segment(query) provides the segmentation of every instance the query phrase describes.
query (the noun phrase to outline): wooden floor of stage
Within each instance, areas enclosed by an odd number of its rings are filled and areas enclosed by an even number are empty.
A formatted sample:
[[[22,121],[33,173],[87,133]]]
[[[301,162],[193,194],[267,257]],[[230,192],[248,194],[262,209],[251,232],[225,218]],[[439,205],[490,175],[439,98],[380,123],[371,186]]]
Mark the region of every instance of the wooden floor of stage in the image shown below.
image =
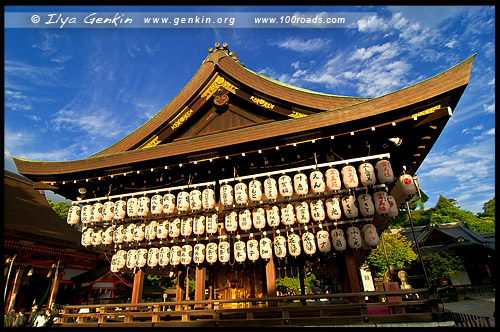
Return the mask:
[[[349,293],[238,299],[169,302],[159,302],[77,306],[73,305],[63,306],[57,325],[63,327],[215,327],[304,326],[347,325],[358,325],[375,326],[388,323],[431,322],[443,321],[447,319],[439,300],[430,295],[427,289],[413,289],[407,290]]]

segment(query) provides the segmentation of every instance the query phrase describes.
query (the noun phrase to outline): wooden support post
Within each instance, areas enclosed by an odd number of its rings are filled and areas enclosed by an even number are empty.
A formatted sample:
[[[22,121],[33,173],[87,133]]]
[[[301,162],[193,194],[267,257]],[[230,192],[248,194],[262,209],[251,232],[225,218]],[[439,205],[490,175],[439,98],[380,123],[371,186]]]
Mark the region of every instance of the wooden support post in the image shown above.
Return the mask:
[[[267,262],[266,267],[266,275],[267,295],[269,297],[276,297],[276,271],[273,256],[271,256],[270,260]],[[271,301],[267,304],[271,307],[277,306],[277,305],[276,301]]]
[[[17,269],[12,283],[12,287],[9,293],[7,300],[8,305],[7,308],[6,312],[8,312],[12,309],[14,308],[15,303],[18,291],[19,291],[23,273],[25,268],[23,267]]]
[[[176,302],[181,302],[183,299],[183,287],[185,279],[184,276],[185,276],[181,268],[178,268],[177,275],[176,295]],[[183,308],[179,305],[176,305],[175,308],[176,311],[178,311],[182,309]]]
[[[142,269],[138,269],[135,274],[134,277],[133,289],[132,292],[131,303],[140,303],[142,299],[143,288],[144,280],[144,272]],[[131,307],[131,310],[137,310],[137,307]]]
[[[305,283],[304,281],[305,277],[304,273],[304,269],[303,265],[298,267],[299,271],[299,279],[300,285],[301,295],[305,295]],[[301,301],[303,306],[306,306],[306,300],[304,299],[302,300]]]
[[[195,301],[199,301],[204,300],[205,290],[205,274],[206,268],[197,266],[196,268],[195,283],[196,281],[195,288]],[[194,309],[203,309],[203,305],[201,304],[196,304]]]
[[[358,275],[357,266],[352,253],[351,250],[345,250],[344,255],[346,266],[346,275],[344,275],[344,278],[348,277],[347,284],[349,288],[348,292],[354,293],[362,291],[360,289]],[[353,303],[358,303],[358,298],[353,298]]]
[[[59,271],[59,261],[57,264],[56,270],[53,277],[51,285],[50,294],[47,307],[49,308],[53,305],[52,304],[56,302],[59,286],[63,274]]]

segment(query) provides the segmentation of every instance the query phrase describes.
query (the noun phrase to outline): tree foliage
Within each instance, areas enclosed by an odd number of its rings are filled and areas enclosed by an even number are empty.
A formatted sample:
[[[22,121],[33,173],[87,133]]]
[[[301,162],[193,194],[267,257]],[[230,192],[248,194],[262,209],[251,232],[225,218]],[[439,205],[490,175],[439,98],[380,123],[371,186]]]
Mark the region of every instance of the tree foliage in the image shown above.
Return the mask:
[[[437,287],[441,286],[443,279],[447,279],[454,275],[464,268],[462,260],[458,257],[447,251],[441,254],[434,253],[422,258],[426,267],[431,284]]]
[[[68,213],[68,211],[71,205],[63,201],[57,202],[58,203],[53,203],[51,199],[47,199],[48,202],[50,207],[64,220],[66,221]]]
[[[365,262],[369,265],[372,272],[378,277],[382,277],[387,270],[387,266],[395,266],[399,268],[403,268],[409,266],[410,263],[417,259],[416,253],[412,250],[410,241],[409,243],[404,236],[398,233],[392,234],[385,232],[381,234],[384,240],[387,254],[388,261],[386,260],[386,256],[384,252],[384,247],[381,238],[379,245],[374,249],[370,253],[367,257]]]

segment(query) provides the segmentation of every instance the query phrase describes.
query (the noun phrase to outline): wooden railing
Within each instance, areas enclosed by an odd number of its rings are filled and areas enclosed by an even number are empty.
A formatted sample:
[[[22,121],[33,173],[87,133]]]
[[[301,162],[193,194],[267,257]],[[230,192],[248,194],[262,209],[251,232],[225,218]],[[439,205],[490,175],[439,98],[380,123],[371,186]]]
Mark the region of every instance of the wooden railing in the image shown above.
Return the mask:
[[[63,306],[60,316],[60,326],[67,327],[184,327],[245,326],[308,326],[346,324],[371,324],[385,322],[424,322],[433,321],[433,317],[439,310],[437,300],[427,298],[427,289],[367,292],[258,298],[170,302],[159,302],[77,306],[73,305]],[[393,298],[399,296],[401,300],[390,302],[381,302],[382,298]]]
[[[457,327],[492,327],[489,317],[467,314],[455,312],[451,312],[452,317]]]

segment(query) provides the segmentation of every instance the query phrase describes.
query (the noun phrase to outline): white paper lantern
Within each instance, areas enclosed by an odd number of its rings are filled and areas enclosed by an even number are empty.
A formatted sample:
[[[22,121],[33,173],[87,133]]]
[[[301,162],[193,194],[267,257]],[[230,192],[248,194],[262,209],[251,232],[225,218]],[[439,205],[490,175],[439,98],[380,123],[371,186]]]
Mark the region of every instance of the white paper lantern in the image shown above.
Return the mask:
[[[218,246],[216,243],[212,242],[211,242],[206,245],[206,259],[208,263],[213,264],[217,261],[218,257],[217,256]]]
[[[201,215],[202,216],[194,216],[193,219],[193,232],[196,236],[200,236],[204,234],[205,232],[205,216]]]
[[[296,218],[299,224],[306,224],[310,221],[310,217],[309,206],[306,202],[300,202],[299,204],[295,205]]]
[[[244,210],[239,211],[238,216],[238,222],[239,226],[242,231],[247,231],[251,229],[252,225],[252,215],[250,211],[251,210],[246,209]]]
[[[83,224],[91,223],[90,222],[90,217],[92,209],[92,205],[88,204],[86,205],[84,205],[81,209],[81,220]]]
[[[308,194],[309,190],[308,181],[307,175],[299,172],[300,173],[295,174],[294,177],[294,189],[296,194],[299,195],[303,196]]]
[[[102,220],[105,221],[109,221],[113,220],[114,214],[114,202],[110,201],[106,201],[103,205]]]
[[[188,265],[190,264],[192,260],[193,248],[191,245],[187,244],[186,244],[182,246],[181,251],[181,264],[184,265]]]
[[[233,192],[233,187],[226,183],[221,186],[220,193],[220,197],[221,201],[224,206],[229,206],[233,205],[234,201]]]
[[[109,245],[113,243],[113,240],[114,226],[109,226],[103,231],[102,236],[102,244],[105,245]]]
[[[399,212],[397,204],[395,198],[391,196],[389,196],[387,197],[389,204],[389,211],[387,215],[392,218],[398,216]]]
[[[376,212],[381,215],[385,215],[389,212],[390,206],[389,202],[387,198],[388,196],[386,192],[384,191],[379,191],[374,193],[373,198]]]
[[[294,208],[292,204],[285,204],[287,205],[281,207],[281,220],[284,225],[293,225],[295,222],[296,218],[294,212]]]
[[[226,231],[230,232],[234,232],[237,230],[238,226],[238,215],[236,211],[233,211],[225,213],[225,227]]]
[[[379,160],[375,165],[375,167],[376,173],[380,183],[390,183],[394,181],[394,175],[390,162],[387,160]]]
[[[218,247],[218,252],[219,260],[221,263],[225,263],[229,262],[230,256],[230,243],[225,240],[220,241]]]
[[[209,215],[206,218],[206,232],[211,235],[217,233],[218,229],[218,217],[216,213]]]
[[[169,232],[168,230],[169,235],[171,238],[175,238],[179,237],[181,229],[181,220],[180,218],[176,218],[169,221]]]
[[[145,248],[139,248],[137,251],[137,259],[136,266],[140,268],[146,266],[148,255],[148,250]]]
[[[359,228],[355,226],[351,226],[346,229],[348,243],[351,249],[358,249],[362,247],[362,243],[361,234]]]
[[[276,180],[273,178],[269,177],[264,180],[264,196],[269,200],[276,200],[278,196],[278,189]]]
[[[114,219],[117,220],[121,220],[125,218],[127,210],[127,202],[121,199],[113,203],[115,204],[114,209]]]
[[[119,244],[123,243],[124,239],[124,234],[125,230],[123,225],[119,225],[113,229],[113,241],[115,244]]]
[[[146,196],[143,196],[139,198],[138,203],[137,215],[141,217],[147,216],[149,214],[150,208],[149,206],[150,202],[150,198]]]
[[[372,197],[370,194],[360,194],[357,198],[358,206],[362,216],[366,218],[366,217],[370,217],[374,215],[375,211],[375,209]]]
[[[132,197],[127,200],[127,213],[128,217],[136,217],[138,212],[138,199],[134,197]]]
[[[151,214],[157,215],[162,213],[163,211],[163,198],[161,195],[157,194],[156,194],[151,197]]]
[[[248,259],[254,262],[259,259],[259,247],[258,242],[256,239],[250,238],[252,239],[248,240],[246,245],[247,249],[247,255]]]
[[[293,195],[293,188],[292,181],[291,177],[285,174],[284,174],[279,177],[278,182],[279,193],[282,197],[289,198]]]
[[[346,249],[346,243],[344,231],[341,229],[335,228],[337,229],[332,230],[331,233],[332,240],[333,246],[336,251],[342,251]]]
[[[278,206],[271,206],[266,208],[266,216],[267,222],[270,227],[278,227],[280,223],[280,210]]]
[[[124,241],[128,243],[133,242],[134,233],[136,226],[134,223],[131,223],[126,226],[124,234]]]
[[[93,228],[92,230],[90,227],[83,230],[81,238],[81,242],[82,246],[86,247],[91,245]]]
[[[261,229],[265,227],[266,226],[265,211],[263,208],[257,208],[252,210],[252,216],[253,226],[257,229]]]
[[[102,220],[102,216],[103,204],[99,202],[92,204],[92,208],[90,216],[90,221],[93,222],[99,222]]]
[[[338,170],[334,168],[330,168],[325,171],[325,180],[326,186],[328,190],[333,191],[340,190],[341,188],[341,181],[340,174]]]
[[[262,185],[259,180],[255,179],[254,179],[248,184],[249,200],[252,202],[257,202],[261,200],[262,198]]]
[[[301,240],[299,235],[293,233],[288,236],[288,250],[291,256],[296,257],[300,255],[301,253],[301,248],[300,244]]]
[[[332,197],[334,198],[328,198],[325,202],[326,212],[329,219],[334,221],[340,219],[342,215],[341,213],[340,200],[336,197]]]
[[[97,246],[102,244],[102,230],[100,229],[94,229],[92,233],[91,234],[91,243],[93,246]]]
[[[121,269],[125,267],[126,266],[127,258],[127,251],[123,250],[118,250],[115,255],[116,255],[116,265],[118,269]]]
[[[215,193],[213,189],[211,188],[205,188],[202,193],[202,205],[203,209],[207,210],[212,209],[214,208],[216,203],[215,198]]]
[[[189,193],[185,191],[182,191],[177,194],[177,210],[180,212],[185,212],[189,210],[190,208],[190,198]]]
[[[343,196],[341,200],[344,213],[344,215],[348,218],[357,218],[359,214],[358,208],[357,208],[356,204],[356,200],[354,196],[353,195],[349,195],[347,196]]]
[[[245,242],[240,240],[238,236],[237,238],[237,240],[234,244],[234,253],[236,262],[241,263],[243,263],[246,259],[247,256],[246,251],[246,246]]]
[[[133,233],[133,240],[136,241],[143,241],[145,237],[145,224],[143,223],[137,223]]]
[[[181,236],[185,237],[189,237],[192,233],[193,225],[193,218],[191,217],[183,217],[181,220],[181,233],[180,231]]]
[[[319,251],[323,253],[327,253],[331,251],[332,246],[331,245],[330,236],[327,230],[321,230],[316,233],[316,237],[318,248]]]
[[[359,179],[364,186],[371,186],[375,184],[376,182],[376,177],[374,168],[370,163],[366,162],[361,164],[360,164],[358,168],[359,175]]]
[[[260,257],[265,260],[269,260],[272,256],[272,242],[269,238],[265,237],[264,237],[259,240]]]
[[[326,187],[323,174],[318,170],[314,170],[316,171],[311,172],[309,178],[310,178],[311,188],[312,191],[317,194],[322,193],[324,192]]]
[[[73,205],[69,208],[67,218],[67,223],[73,225],[71,224],[76,224],[79,222],[80,218],[80,214],[81,210],[80,206],[74,205]]]
[[[405,201],[411,198],[417,191],[417,189],[412,176],[408,174],[405,174],[401,176],[400,175],[399,182],[401,186],[401,193],[402,197],[401,201]]]
[[[287,247],[286,238],[283,236],[279,235],[274,237],[274,252],[277,258],[282,258],[286,257],[287,251]]]
[[[117,258],[116,254],[114,254],[111,259],[110,271],[113,273],[117,273],[119,270],[119,268],[117,266]]]
[[[157,235],[158,222],[156,221],[152,221],[146,225],[145,234],[145,236],[146,240],[151,241],[155,240]]]
[[[194,211],[198,211],[202,209],[202,193],[200,190],[196,189],[195,189],[190,192],[190,209]]]
[[[363,225],[361,229],[361,232],[365,243],[369,246],[373,247],[378,245],[379,243],[379,238],[376,227],[372,223],[368,223],[364,225]]]
[[[136,268],[138,253],[136,249],[132,249],[127,251],[127,257],[126,264],[127,268],[132,269]]]
[[[246,204],[248,201],[248,190],[247,186],[244,182],[240,182],[234,185],[234,192],[235,200],[236,204]]]
[[[313,201],[311,201],[310,206],[312,219],[316,222],[320,222],[325,220],[326,214],[323,201],[319,199]]]
[[[159,253],[159,265],[163,267],[168,265],[170,261],[170,251],[171,251],[169,247],[163,246],[165,247],[161,247]]]
[[[193,252],[193,262],[196,264],[202,264],[205,260],[205,244],[201,243],[197,243],[194,247]]]
[[[167,238],[169,229],[169,221],[167,220],[163,220],[159,222],[158,221],[157,232],[157,238],[161,240],[163,240]]]
[[[314,235],[310,232],[307,231],[302,234],[302,240],[304,251],[306,254],[311,255],[315,254],[317,249]]]
[[[147,265],[152,268],[158,266],[159,258],[159,249],[155,247],[153,247],[148,250],[148,254]]]
[[[356,170],[353,166],[349,165],[343,167],[341,171],[343,182],[346,188],[351,189],[349,188],[354,188],[358,187],[359,183],[359,181]]]
[[[171,214],[175,211],[176,205],[176,198],[174,194],[168,193],[163,196],[163,213],[170,214]]]
[[[176,266],[180,264],[181,258],[182,247],[175,245],[170,248],[170,263],[172,266]]]

